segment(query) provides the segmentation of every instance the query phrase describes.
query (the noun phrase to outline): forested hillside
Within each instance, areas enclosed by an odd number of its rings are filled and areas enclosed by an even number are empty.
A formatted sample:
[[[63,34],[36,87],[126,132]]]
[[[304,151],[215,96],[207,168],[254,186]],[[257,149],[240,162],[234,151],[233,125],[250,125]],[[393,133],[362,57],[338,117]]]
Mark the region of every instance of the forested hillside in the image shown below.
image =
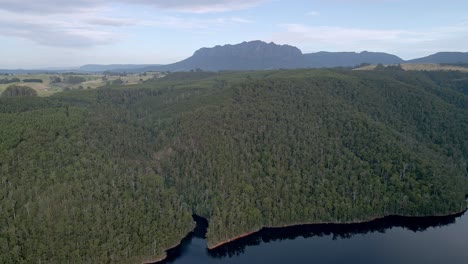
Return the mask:
[[[281,71],[206,73],[186,73],[127,87],[108,87],[95,90],[62,92],[49,98],[27,97],[0,97],[0,262],[7,263],[141,262],[164,257],[164,250],[177,244],[194,226],[191,215],[198,214],[209,220],[207,239],[210,247],[245,233],[255,231],[262,227],[321,222],[356,222],[389,215],[423,216],[452,214],[466,208],[464,197],[468,192],[468,74],[441,72],[290,70]]]

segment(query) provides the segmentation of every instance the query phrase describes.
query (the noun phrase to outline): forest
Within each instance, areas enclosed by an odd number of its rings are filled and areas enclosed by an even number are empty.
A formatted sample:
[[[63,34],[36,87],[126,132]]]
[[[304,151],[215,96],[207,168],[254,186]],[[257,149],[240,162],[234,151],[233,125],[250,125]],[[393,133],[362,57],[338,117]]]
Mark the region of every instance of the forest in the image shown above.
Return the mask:
[[[116,83],[93,90],[69,90],[48,97],[26,96],[16,91],[0,98],[0,263],[137,263],[155,261],[165,256],[165,250],[174,246],[194,228],[192,213],[206,218],[209,223],[207,238],[208,248],[238,236],[265,228],[306,223],[354,223],[391,215],[412,216],[432,216],[453,214],[465,210],[468,190],[468,74],[459,72],[413,72],[388,69],[384,71],[318,70],[309,69],[244,72],[229,71],[216,73],[198,72],[170,74],[165,78],[148,80],[141,84],[121,86]]]

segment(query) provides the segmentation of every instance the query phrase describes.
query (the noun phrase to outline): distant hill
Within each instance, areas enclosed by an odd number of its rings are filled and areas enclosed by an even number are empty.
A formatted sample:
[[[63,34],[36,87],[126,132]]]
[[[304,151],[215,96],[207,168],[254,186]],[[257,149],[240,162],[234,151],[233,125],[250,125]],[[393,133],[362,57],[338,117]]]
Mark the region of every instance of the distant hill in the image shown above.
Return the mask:
[[[156,64],[141,64],[143,65],[135,64],[117,64],[105,65],[93,64],[89,64],[87,65],[81,66],[78,71],[91,72],[96,72],[113,71],[132,70],[136,70],[148,67],[156,66],[160,66]]]
[[[406,71],[451,71],[468,72],[468,68],[454,65],[445,64],[423,63],[420,64],[416,63],[405,63],[401,64],[402,69]],[[376,70],[377,66],[375,65],[369,65],[358,68],[354,69],[356,70]]]
[[[114,64],[108,65],[90,64],[79,67],[73,72],[93,73],[109,71],[118,72],[136,73],[148,71],[164,71],[179,72],[196,70],[211,71],[240,70],[258,70],[281,69],[316,68],[353,67],[362,64],[401,64],[405,63],[428,64],[454,64],[459,65],[468,64],[468,53],[458,52],[441,52],[425,57],[406,61],[395,55],[386,53],[365,51],[361,52],[322,52],[303,54],[299,48],[289,45],[279,45],[272,42],[268,43],[258,40],[231,45],[216,46],[211,48],[202,48],[196,51],[191,57],[175,63],[165,65],[155,64]],[[66,72],[72,70],[66,69],[51,68],[51,70],[0,70],[0,73],[15,74],[53,72]]]
[[[407,61],[407,63],[427,63],[448,64],[463,64],[468,63],[468,53],[458,52],[441,52],[425,57]]]
[[[370,52],[364,51],[360,53],[352,52],[321,52],[306,54],[304,56],[304,66],[307,68],[321,68],[344,67],[352,67],[363,63],[376,64],[382,63],[383,64],[396,64],[403,63],[404,60],[394,55],[385,53],[377,52]]]
[[[0,74],[38,74],[49,73],[53,73],[64,72],[62,71],[54,70],[50,70],[32,69],[0,69]]]

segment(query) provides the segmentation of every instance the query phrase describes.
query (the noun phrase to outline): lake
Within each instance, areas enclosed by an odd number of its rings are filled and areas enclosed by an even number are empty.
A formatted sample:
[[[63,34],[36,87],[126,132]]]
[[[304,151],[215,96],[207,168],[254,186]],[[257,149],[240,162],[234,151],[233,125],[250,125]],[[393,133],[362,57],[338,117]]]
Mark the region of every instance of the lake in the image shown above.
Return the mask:
[[[169,251],[169,258],[162,263],[186,264],[213,263],[324,263],[468,263],[468,213],[445,217],[411,218],[393,216],[363,224],[335,225],[312,225],[273,229],[264,229],[253,235],[225,245],[212,251],[207,250],[204,238],[208,222],[204,219],[194,216],[198,226],[193,233],[186,237],[178,248]]]

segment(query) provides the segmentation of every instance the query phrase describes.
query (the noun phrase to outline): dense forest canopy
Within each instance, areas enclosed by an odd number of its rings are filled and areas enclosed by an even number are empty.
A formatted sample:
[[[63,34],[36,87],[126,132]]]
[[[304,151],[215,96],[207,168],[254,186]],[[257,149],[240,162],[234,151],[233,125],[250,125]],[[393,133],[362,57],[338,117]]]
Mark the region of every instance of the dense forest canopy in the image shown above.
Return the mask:
[[[196,214],[207,218],[210,222],[207,237],[209,247],[231,238],[267,226],[322,222],[356,222],[389,215],[425,216],[452,214],[467,207],[464,198],[468,191],[468,82],[468,74],[453,72],[408,72],[398,71],[358,72],[343,70],[291,70],[278,71],[206,73],[200,72],[185,73],[128,87],[109,86],[95,90],[71,91],[60,93],[48,98],[29,97],[0,99],[0,263],[139,262],[164,256],[164,250],[177,244],[194,226],[191,215]]]

